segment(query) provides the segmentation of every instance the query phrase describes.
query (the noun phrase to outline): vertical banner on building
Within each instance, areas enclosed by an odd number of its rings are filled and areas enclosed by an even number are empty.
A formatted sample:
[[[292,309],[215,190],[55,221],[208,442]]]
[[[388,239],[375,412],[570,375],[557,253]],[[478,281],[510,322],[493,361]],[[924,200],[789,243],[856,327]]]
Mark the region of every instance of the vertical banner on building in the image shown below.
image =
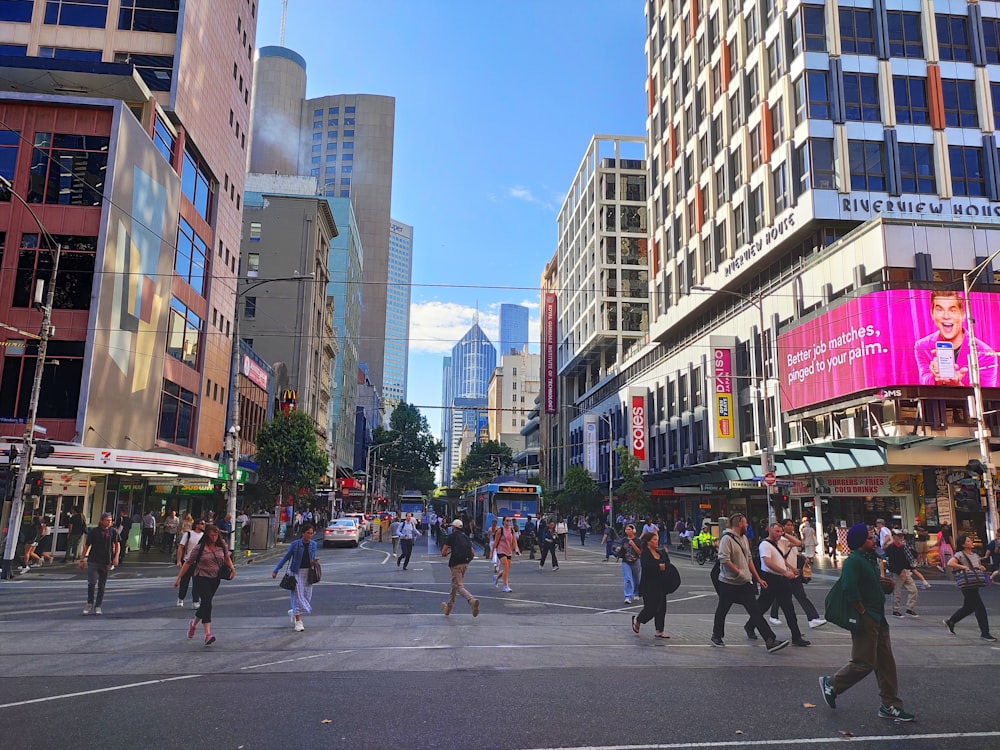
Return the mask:
[[[558,408],[557,403],[557,356],[557,302],[555,293],[546,293],[545,298],[543,316],[543,328],[545,336],[543,358],[543,377],[544,409],[546,414],[555,414]]]
[[[630,452],[639,462],[639,470],[645,470],[649,468],[648,443],[648,423],[647,404],[648,388],[629,387],[628,392],[629,426],[629,438]]]
[[[584,467],[591,475],[594,479],[598,479],[598,426],[599,418],[593,414],[586,414],[583,418],[583,429],[584,433],[583,440],[584,462]]]
[[[737,418],[736,401],[737,388],[734,367],[736,338],[711,336],[709,341],[711,356],[709,366],[711,373],[709,388],[711,395],[711,417],[712,421],[709,431],[709,450],[714,453],[723,452],[737,453],[741,450]]]

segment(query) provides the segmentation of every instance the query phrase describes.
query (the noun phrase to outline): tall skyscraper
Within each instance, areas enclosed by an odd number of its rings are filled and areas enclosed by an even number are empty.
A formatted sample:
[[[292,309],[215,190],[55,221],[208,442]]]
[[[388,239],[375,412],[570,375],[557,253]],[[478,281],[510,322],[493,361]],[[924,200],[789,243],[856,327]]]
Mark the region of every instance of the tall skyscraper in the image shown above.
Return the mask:
[[[409,326],[411,291],[413,244],[413,227],[392,219],[390,227],[388,270],[388,283],[386,299],[386,312],[384,369],[383,380],[387,420],[396,405],[406,400],[409,340]]]
[[[458,465],[460,441],[463,429],[470,428],[478,435],[480,417],[486,417],[488,383],[496,363],[496,349],[476,322],[453,348],[449,367],[450,397],[446,405],[450,410],[450,419],[443,437],[445,445],[443,473],[444,481],[448,482]]]
[[[528,344],[528,330],[529,312],[527,307],[520,305],[501,303],[499,319],[499,350],[500,356],[517,353],[523,350]]]

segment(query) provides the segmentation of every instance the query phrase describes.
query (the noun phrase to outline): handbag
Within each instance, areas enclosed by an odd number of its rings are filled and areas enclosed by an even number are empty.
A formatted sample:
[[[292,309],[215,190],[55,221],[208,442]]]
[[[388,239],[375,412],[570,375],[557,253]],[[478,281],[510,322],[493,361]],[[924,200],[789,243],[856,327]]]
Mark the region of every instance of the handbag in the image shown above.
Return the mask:
[[[812,567],[811,563],[807,559],[804,563],[801,570],[802,578],[802,583],[809,583],[812,578]]]
[[[295,591],[297,587],[297,582],[296,577],[288,573],[286,573],[281,580],[279,584],[280,588],[290,591]]]
[[[321,566],[319,560],[313,560],[307,573],[307,583],[311,585],[317,583],[321,580],[322,572]]]
[[[831,588],[825,599],[825,620],[851,632],[857,632],[861,626],[861,616],[853,606],[847,603],[840,578],[838,579]]]
[[[960,588],[973,588],[984,587],[989,584],[989,576],[983,571],[976,569],[970,570],[955,571],[954,577],[956,585]],[[966,564],[971,568],[973,567],[970,559],[963,554]]]

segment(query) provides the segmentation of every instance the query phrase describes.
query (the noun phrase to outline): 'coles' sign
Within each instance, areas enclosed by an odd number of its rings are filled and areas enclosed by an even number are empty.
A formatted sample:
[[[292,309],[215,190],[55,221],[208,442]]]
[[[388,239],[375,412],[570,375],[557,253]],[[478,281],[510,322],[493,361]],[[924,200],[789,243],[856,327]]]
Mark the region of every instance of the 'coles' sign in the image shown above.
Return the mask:
[[[647,462],[647,432],[646,393],[641,389],[634,389],[639,392],[630,392],[629,396],[630,404],[630,420],[629,424],[631,449],[632,455],[642,463]]]

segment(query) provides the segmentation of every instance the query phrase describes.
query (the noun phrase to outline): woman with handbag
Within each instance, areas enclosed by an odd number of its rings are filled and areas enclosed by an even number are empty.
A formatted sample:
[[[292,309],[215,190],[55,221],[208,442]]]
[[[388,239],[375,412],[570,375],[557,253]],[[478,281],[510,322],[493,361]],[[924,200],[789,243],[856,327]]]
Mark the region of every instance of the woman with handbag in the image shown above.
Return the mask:
[[[509,572],[513,554],[521,555],[514,530],[511,517],[504,517],[502,526],[496,533],[492,541],[493,550],[498,559],[499,573],[494,575],[494,586],[498,585],[502,580],[503,586],[502,591],[509,594],[512,590],[509,586]]]
[[[312,524],[306,523],[301,526],[301,537],[292,542],[273,570],[271,579],[275,579],[280,569],[288,562],[288,577],[294,578],[294,586],[289,590],[291,606],[288,613],[295,631],[300,632],[305,630],[301,615],[312,613],[311,602],[313,584],[319,580],[319,563],[316,556],[318,547],[313,539],[315,530]],[[285,588],[284,578],[281,586]]]
[[[211,632],[213,598],[222,580],[232,580],[235,576],[236,571],[227,546],[221,537],[220,530],[211,523],[205,527],[204,534],[196,548],[182,567],[174,582],[174,588],[178,587],[183,576],[191,569],[195,596],[201,602],[188,626],[187,637],[193,639],[199,620],[203,625],[206,646],[213,644],[217,640]]]
[[[960,551],[950,558],[947,565],[954,573],[955,580],[963,595],[963,606],[949,618],[942,621],[951,633],[955,635],[955,625],[970,614],[975,614],[981,633],[981,639],[995,643],[998,639],[990,634],[987,611],[980,594],[980,588],[987,585],[991,578],[985,571],[979,556],[973,551],[974,545],[972,537],[967,534],[961,534],[957,540]],[[993,574],[992,579],[996,578],[997,574]]]
[[[668,575],[668,567],[673,567],[669,562],[669,557],[665,549],[659,546],[659,537],[657,532],[645,532],[640,536],[639,545],[641,549],[640,561],[642,572],[639,587],[639,592],[643,599],[643,608],[638,615],[632,617],[632,629],[634,633],[639,634],[641,624],[654,620],[655,638],[668,639],[670,636],[664,632],[667,593],[669,588]]]

